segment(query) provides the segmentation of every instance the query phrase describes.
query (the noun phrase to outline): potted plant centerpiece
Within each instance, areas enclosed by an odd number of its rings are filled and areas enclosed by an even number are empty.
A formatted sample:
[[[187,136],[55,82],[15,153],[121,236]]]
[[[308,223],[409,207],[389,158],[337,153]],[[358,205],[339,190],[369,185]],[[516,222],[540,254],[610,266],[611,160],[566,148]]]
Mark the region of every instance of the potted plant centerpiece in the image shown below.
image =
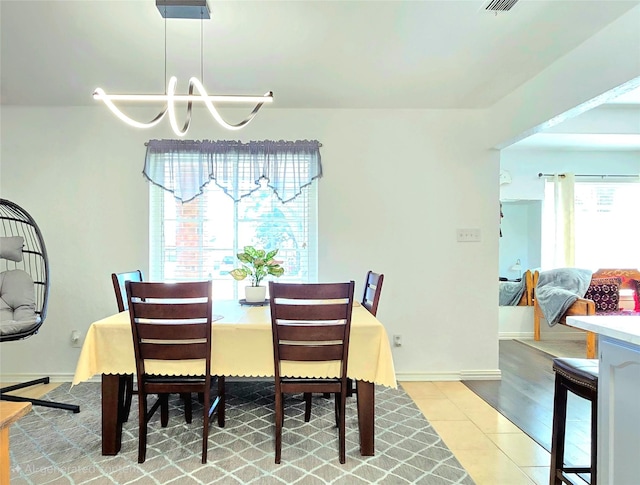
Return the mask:
[[[268,275],[279,277],[284,273],[284,269],[273,258],[278,253],[278,249],[272,250],[268,252],[262,249],[257,249],[252,246],[245,246],[243,251],[237,254],[238,259],[243,263],[241,267],[232,270],[228,273],[236,280],[239,281],[243,280],[247,277],[251,277],[251,286],[245,287],[245,298],[247,303],[255,303],[264,302],[266,298],[266,287],[260,284],[264,278]]]

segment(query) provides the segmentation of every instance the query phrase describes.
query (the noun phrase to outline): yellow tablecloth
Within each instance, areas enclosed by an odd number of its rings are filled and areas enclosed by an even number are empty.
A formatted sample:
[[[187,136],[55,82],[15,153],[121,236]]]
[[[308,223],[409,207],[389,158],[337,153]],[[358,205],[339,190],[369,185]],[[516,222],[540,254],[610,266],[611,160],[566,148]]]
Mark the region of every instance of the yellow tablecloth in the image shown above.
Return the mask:
[[[269,377],[274,375],[273,347],[269,306],[242,306],[236,301],[214,301],[213,313],[223,317],[213,323],[212,338],[212,374],[218,375],[248,377]],[[74,385],[87,380],[97,374],[135,374],[135,361],[129,316],[128,312],[123,312],[95,322],[89,328],[77,365],[73,381]],[[362,306],[354,305],[352,319],[348,367],[347,373],[350,378],[395,388],[397,384],[389,341],[384,326]],[[322,377],[337,376],[338,365],[330,364],[304,363],[290,365],[282,370],[286,375]],[[203,367],[200,361],[181,361],[148,368],[149,372],[161,374],[201,374]]]

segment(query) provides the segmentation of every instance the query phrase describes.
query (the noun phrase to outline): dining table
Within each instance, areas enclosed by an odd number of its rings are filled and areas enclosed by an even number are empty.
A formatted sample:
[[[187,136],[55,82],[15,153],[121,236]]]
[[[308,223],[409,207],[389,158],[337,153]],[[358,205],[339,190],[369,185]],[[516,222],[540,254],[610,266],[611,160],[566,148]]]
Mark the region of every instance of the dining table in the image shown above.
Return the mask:
[[[120,450],[122,434],[125,384],[128,375],[136,374],[136,368],[130,318],[127,310],[93,322],[87,332],[76,367],[72,385],[90,380],[97,375],[101,375],[102,411],[102,455],[117,455]],[[268,301],[261,305],[244,305],[236,300],[214,300],[213,306],[211,374],[226,377],[266,379],[274,376],[274,359],[270,308]],[[352,316],[347,375],[356,382],[356,394],[361,456],[374,456],[375,412],[375,385],[397,388],[394,365],[388,336],[382,323],[359,303],[354,302]],[[339,363],[326,363],[302,362],[289,364],[281,371],[286,375],[302,377],[339,377]],[[203,375],[203,361],[187,360],[147,364],[148,373],[168,375]]]

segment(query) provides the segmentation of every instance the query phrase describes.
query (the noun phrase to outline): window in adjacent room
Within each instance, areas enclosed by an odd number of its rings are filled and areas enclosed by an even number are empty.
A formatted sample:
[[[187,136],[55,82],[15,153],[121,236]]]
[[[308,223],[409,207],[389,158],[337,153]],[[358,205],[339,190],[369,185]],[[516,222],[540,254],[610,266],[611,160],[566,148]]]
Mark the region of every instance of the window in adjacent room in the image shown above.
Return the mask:
[[[638,268],[640,261],[637,233],[638,219],[637,213],[640,206],[640,183],[636,181],[597,181],[581,180],[574,183],[574,228],[575,236],[574,249],[575,267],[596,270],[600,268]],[[543,214],[543,234],[552,234],[553,216],[551,212],[546,212],[552,210],[554,193],[553,182],[547,182],[545,196],[545,214]],[[543,237],[543,258],[553,250],[549,247],[553,242],[551,237]]]

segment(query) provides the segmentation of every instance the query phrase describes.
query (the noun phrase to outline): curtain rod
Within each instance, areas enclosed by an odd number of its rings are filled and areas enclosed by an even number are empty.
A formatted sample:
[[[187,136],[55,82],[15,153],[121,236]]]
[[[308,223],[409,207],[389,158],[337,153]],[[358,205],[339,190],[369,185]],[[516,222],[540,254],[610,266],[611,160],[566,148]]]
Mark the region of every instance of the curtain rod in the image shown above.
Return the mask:
[[[620,174],[616,175],[594,174],[575,174],[575,177],[579,177],[602,178],[636,178],[640,179],[640,175]],[[552,174],[538,173],[538,177],[553,177],[557,174]],[[566,176],[565,174],[558,174],[558,176],[562,178]]]
[[[144,145],[145,147],[148,146],[149,142],[144,142]],[[318,145],[319,147],[323,147],[322,143],[319,142]]]

